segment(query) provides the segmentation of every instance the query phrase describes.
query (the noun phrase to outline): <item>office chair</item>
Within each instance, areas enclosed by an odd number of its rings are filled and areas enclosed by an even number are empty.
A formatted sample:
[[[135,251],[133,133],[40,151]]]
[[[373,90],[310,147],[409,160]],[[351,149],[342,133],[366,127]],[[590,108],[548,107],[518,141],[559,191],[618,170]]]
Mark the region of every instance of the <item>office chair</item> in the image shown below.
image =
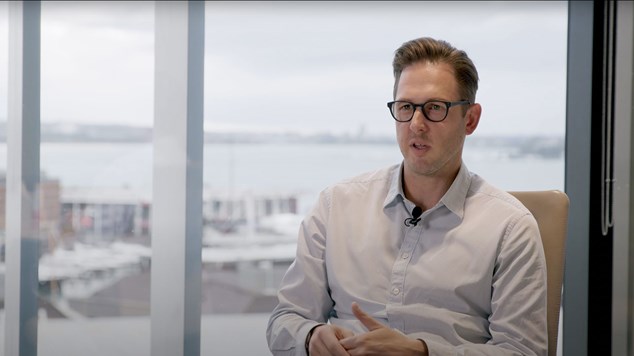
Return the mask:
[[[544,249],[547,267],[547,314],[548,336],[548,356],[555,356],[557,351],[558,327],[561,302],[562,283],[564,266],[564,256],[567,227],[569,203],[568,197],[564,192],[556,190],[549,191],[535,191],[509,192],[524,204],[534,216],[538,224]]]

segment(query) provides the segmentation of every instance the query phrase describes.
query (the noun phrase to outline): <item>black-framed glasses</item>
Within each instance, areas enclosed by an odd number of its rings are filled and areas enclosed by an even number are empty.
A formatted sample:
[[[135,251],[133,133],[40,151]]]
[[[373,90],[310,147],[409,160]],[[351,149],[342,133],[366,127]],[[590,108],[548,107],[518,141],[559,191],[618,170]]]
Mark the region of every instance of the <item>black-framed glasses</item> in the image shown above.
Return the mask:
[[[421,104],[417,104],[407,101],[396,101],[388,102],[387,105],[394,119],[399,122],[407,122],[412,120],[417,107],[420,107],[423,114],[429,121],[436,122],[443,121],[447,116],[450,107],[460,105],[471,104],[470,101],[464,100],[451,102],[449,101],[431,100]]]

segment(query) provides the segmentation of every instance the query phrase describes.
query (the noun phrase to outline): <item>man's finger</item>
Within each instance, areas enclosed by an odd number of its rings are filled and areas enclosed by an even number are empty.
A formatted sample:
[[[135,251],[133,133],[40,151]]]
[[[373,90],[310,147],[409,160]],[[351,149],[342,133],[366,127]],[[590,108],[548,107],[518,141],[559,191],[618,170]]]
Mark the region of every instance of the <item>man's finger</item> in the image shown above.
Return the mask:
[[[316,355],[339,356],[348,356],[347,352],[339,342],[337,334],[341,333],[344,335],[348,334],[349,332],[342,328],[330,325],[324,325],[315,329],[313,336],[310,341],[309,348],[309,355]]]
[[[350,337],[354,336],[354,333],[351,331],[347,329],[341,328],[337,328],[335,331],[335,335],[339,340]]]
[[[352,309],[353,313],[358,320],[361,321],[364,326],[370,331],[385,327],[384,325],[379,322],[363,311],[357,303],[353,301],[352,305]]]

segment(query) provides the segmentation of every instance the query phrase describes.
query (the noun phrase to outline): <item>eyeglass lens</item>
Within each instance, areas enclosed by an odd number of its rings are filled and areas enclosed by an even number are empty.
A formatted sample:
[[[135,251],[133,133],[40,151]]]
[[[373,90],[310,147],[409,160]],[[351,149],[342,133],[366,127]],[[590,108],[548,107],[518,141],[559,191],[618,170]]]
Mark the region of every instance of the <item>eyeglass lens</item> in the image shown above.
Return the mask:
[[[428,102],[423,105],[423,112],[427,119],[434,121],[442,121],[446,117],[447,113],[447,105],[442,102],[435,102],[431,101],[433,102]],[[396,101],[392,106],[392,113],[395,119],[399,121],[409,121],[413,117],[416,107],[414,104],[407,102],[402,102]]]

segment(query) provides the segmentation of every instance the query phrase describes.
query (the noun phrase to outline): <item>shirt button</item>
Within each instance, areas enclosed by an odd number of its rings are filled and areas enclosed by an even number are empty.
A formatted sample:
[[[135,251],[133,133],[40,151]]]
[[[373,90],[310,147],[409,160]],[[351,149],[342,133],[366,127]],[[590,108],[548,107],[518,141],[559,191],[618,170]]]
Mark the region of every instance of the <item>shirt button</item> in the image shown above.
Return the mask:
[[[398,288],[394,288],[392,291],[394,295],[398,295],[400,293],[400,289]]]
[[[409,254],[408,253],[404,253],[402,256],[403,259],[407,259],[409,256]]]

